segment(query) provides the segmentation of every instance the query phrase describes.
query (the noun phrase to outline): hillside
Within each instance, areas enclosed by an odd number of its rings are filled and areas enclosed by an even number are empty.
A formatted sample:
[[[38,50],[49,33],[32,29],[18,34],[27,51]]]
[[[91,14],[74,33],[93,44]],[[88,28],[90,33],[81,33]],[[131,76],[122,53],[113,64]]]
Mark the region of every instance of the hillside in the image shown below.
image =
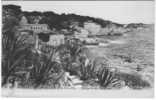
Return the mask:
[[[87,31],[91,34],[103,35],[107,35],[122,34],[133,29],[135,29],[139,27],[143,27],[145,25],[141,23],[132,23],[125,25],[126,24],[121,24],[117,23],[107,20],[99,18],[96,18],[88,16],[83,16],[75,14],[58,14],[52,11],[44,11],[46,12],[34,11],[30,12],[26,11],[22,11],[20,6],[16,5],[3,5],[3,15],[6,16],[8,15],[6,14],[14,14],[15,18],[17,21],[18,24],[21,19],[23,15],[24,16],[27,18],[29,24],[47,24],[51,30],[55,30],[61,33],[62,30],[66,30],[69,33],[73,34],[75,30],[76,31],[81,31],[78,29],[83,29]]]

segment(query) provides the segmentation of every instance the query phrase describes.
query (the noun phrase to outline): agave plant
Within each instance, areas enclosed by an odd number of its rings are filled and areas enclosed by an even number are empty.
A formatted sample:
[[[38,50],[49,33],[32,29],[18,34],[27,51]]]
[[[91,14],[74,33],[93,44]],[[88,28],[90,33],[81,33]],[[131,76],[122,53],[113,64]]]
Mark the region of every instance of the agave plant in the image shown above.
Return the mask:
[[[95,61],[91,61],[87,62],[88,59],[81,59],[80,72],[80,79],[85,80],[87,80],[96,78],[96,73],[95,69],[96,69]]]
[[[16,33],[12,32],[8,31],[9,32],[3,33],[2,38],[2,86],[3,86],[9,81],[9,77],[13,77],[14,75],[15,79],[18,75],[16,73],[20,71],[24,66],[23,61],[28,57],[30,53],[30,49],[29,45],[25,44],[25,39],[21,38],[21,36],[20,35],[16,36],[14,34]]]
[[[61,62],[63,66],[66,71],[71,72],[70,75],[72,72],[73,63],[76,63],[78,58],[79,58],[81,53],[83,49],[83,47],[80,42],[80,41],[73,39],[69,40],[67,40],[63,46],[62,44],[59,48],[60,50],[60,54]]]
[[[102,88],[110,88],[115,87],[118,83],[119,85],[119,81],[115,76],[115,74],[108,69],[109,68],[103,67],[102,70],[99,70],[97,75],[98,81],[98,82]]]
[[[57,62],[53,60],[54,55],[55,51],[56,50],[52,50],[52,51],[49,56],[45,55],[38,54],[36,53],[33,58],[34,58],[32,62],[33,63],[33,67],[30,73],[30,77],[29,79],[33,82],[34,86],[34,88],[39,88],[37,87],[44,86],[48,81],[52,80],[53,82],[54,83],[55,83],[60,79],[63,74],[62,71],[63,73],[62,67],[61,69],[61,64],[60,64]],[[55,84],[50,84],[53,85]]]
[[[72,40],[68,40],[65,45],[66,48],[69,52],[71,56],[72,61],[75,61],[77,57],[77,55],[78,57],[81,52],[83,48],[82,44],[79,40],[75,39],[70,39]]]

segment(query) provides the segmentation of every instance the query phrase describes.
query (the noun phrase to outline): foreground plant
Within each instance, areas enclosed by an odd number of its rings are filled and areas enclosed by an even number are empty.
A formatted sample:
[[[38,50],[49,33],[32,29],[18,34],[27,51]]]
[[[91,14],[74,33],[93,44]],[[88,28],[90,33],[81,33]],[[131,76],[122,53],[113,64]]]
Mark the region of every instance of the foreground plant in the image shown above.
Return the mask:
[[[60,46],[59,48],[60,52],[60,58],[62,65],[64,69],[65,70],[69,72],[71,73],[69,74],[75,74],[75,73],[73,69],[74,65],[73,67],[73,64],[77,63],[77,59],[79,59],[81,54],[83,50],[83,47],[80,41],[76,39],[67,39],[65,42],[65,44]]]
[[[30,72],[30,76],[29,80],[31,80],[34,86],[34,88],[39,88],[37,87],[44,86],[48,81],[52,80],[53,84],[50,85],[54,85],[54,83],[55,83],[62,77],[63,73],[63,71],[61,67],[61,63],[60,65],[57,61],[53,60],[55,52],[54,48],[52,51],[51,49],[51,52],[49,56],[45,55],[38,54],[36,53],[33,58],[34,58],[32,64],[33,62],[33,67],[31,71]]]
[[[14,32],[8,31],[4,33],[3,32],[2,39],[2,86],[3,86],[9,82],[10,77],[12,77],[15,81],[15,79],[20,77],[20,75],[18,74],[21,70],[22,69],[25,67],[24,60],[26,60],[30,53],[30,49],[29,44],[28,46],[25,42],[24,43],[25,39],[21,38],[21,35],[16,36]]]
[[[110,71],[107,67],[103,67],[102,70],[99,70],[97,75],[98,81],[98,82],[102,88],[110,88],[115,87],[118,83],[119,85],[119,80],[116,78],[114,73]]]
[[[96,69],[95,61],[92,61],[92,62],[85,58],[81,58],[80,63],[81,63],[80,66],[80,79],[83,80],[87,80],[96,78],[96,73],[95,69]]]
[[[127,73],[123,73],[119,72],[121,73],[116,73],[116,76],[120,78],[120,80],[122,80],[126,83],[124,84],[131,88],[136,89],[148,88],[152,86],[151,85],[147,80],[145,80],[139,75],[135,73],[131,74]]]

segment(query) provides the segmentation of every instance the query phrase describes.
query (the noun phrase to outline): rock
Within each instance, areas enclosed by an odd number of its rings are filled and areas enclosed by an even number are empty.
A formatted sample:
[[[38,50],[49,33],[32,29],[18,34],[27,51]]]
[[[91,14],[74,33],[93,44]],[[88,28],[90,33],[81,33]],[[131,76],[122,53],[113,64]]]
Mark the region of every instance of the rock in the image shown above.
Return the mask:
[[[84,81],[82,81],[79,79],[74,79],[72,80],[73,84],[79,84],[83,82]]]

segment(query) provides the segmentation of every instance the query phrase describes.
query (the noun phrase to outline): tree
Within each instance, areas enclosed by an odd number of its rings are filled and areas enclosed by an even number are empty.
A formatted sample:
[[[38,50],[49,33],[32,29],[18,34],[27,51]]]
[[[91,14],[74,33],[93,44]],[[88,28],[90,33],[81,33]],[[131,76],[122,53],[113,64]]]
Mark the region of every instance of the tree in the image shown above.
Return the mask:
[[[19,35],[17,36],[13,35],[14,34],[16,33],[5,33],[4,33],[2,37],[2,86],[6,84],[7,84],[8,80],[9,82],[10,77],[15,79],[16,78],[18,77],[18,74],[16,73],[20,72],[24,65],[23,62],[26,58],[28,55],[29,57],[30,51],[29,46],[24,43],[24,39],[22,39]],[[12,31],[8,31],[6,32],[10,32]],[[12,34],[11,36],[10,34],[11,34]]]
[[[37,23],[41,20],[42,14],[42,13],[38,11],[34,11],[30,12],[24,11],[22,14],[27,18],[28,22],[28,23],[32,24],[36,24]]]
[[[22,11],[21,12],[21,7],[16,5],[4,5],[2,6],[3,12],[3,16],[14,16],[18,18],[19,18],[19,14],[20,15]]]
[[[2,33],[9,33],[11,36],[11,33],[16,33],[11,31],[15,31],[16,27],[19,25],[20,15],[22,11],[21,12],[21,7],[20,6],[12,5],[3,5],[3,12],[2,16],[3,20],[3,24]]]

